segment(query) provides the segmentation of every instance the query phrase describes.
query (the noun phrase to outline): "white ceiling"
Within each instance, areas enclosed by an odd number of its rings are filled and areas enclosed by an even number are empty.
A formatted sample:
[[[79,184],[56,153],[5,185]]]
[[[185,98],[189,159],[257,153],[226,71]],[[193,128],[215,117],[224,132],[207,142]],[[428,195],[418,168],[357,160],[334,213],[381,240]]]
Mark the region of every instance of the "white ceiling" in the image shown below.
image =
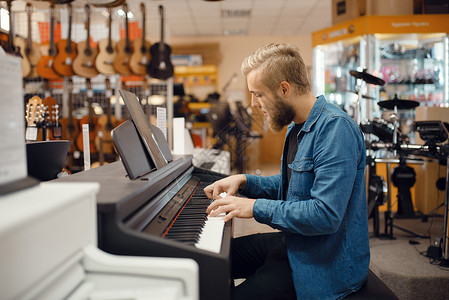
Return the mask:
[[[175,37],[198,36],[222,36],[230,32],[253,36],[260,35],[297,35],[310,34],[315,31],[331,26],[331,0],[231,0],[215,1],[193,0],[147,0],[143,2],[146,7],[146,21],[147,35],[158,36],[160,32],[160,20],[158,7],[161,3],[165,8],[167,30],[166,31],[166,38]],[[87,3],[99,3],[100,0],[75,0],[72,4],[76,13],[74,22],[84,23],[85,14],[83,6]],[[135,16],[135,20],[141,22],[140,0],[128,0],[128,7]],[[106,10],[101,8],[93,8],[92,23],[103,21],[107,18]],[[223,10],[249,10],[249,16],[241,17],[223,17]],[[48,11],[49,3],[44,1],[29,1],[33,4],[35,13]],[[24,12],[25,0],[16,0],[12,3],[14,12]],[[65,5],[58,5],[58,9],[63,10]],[[102,4],[107,1],[101,0]]]

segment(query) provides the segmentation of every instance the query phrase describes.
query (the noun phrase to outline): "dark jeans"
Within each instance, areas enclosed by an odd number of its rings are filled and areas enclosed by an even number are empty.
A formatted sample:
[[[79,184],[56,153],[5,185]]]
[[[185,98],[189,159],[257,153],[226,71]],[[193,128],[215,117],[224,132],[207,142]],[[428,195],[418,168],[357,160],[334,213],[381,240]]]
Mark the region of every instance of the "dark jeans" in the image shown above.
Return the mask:
[[[234,239],[232,253],[232,275],[233,279],[246,278],[244,282],[232,289],[232,300],[269,299],[273,299],[277,300],[286,299],[296,299],[296,296],[292,279],[291,271],[288,260],[284,234],[279,232],[250,235]]]

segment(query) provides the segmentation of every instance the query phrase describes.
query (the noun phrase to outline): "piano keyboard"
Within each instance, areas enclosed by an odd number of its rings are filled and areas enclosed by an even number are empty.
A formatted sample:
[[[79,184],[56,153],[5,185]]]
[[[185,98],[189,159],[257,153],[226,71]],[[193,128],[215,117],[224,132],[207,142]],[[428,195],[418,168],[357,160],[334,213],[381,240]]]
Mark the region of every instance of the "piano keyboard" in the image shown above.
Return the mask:
[[[203,190],[206,184],[200,183],[194,193],[181,209],[178,213],[175,219],[167,229],[163,235],[164,238],[171,239],[191,245],[201,249],[217,253],[220,253],[224,227],[224,222],[223,220],[224,214],[216,217],[208,217],[206,210],[211,202],[211,200],[206,197]]]

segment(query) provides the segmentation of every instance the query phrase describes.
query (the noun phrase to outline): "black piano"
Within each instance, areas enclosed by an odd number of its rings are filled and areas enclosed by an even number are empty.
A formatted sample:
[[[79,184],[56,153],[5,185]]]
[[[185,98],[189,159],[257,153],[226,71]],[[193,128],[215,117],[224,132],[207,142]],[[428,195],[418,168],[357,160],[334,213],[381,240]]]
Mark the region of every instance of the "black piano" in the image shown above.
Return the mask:
[[[229,299],[231,282],[230,271],[230,252],[232,232],[232,221],[225,223],[219,218],[208,218],[205,210],[211,201],[204,195],[203,188],[208,184],[225,177],[225,175],[192,166],[192,156],[172,156],[167,152],[168,146],[161,136],[161,132],[155,128],[149,129],[153,138],[161,152],[154,156],[155,148],[150,147],[153,153],[147,151],[147,142],[139,133],[138,122],[132,119],[117,127],[113,133],[114,143],[121,156],[122,160],[58,179],[65,182],[100,182],[100,189],[97,199],[98,237],[98,248],[113,254],[124,255],[190,258],[198,262],[200,277],[200,299]],[[151,170],[140,175],[135,173],[147,165]],[[148,123],[144,126],[152,127]]]

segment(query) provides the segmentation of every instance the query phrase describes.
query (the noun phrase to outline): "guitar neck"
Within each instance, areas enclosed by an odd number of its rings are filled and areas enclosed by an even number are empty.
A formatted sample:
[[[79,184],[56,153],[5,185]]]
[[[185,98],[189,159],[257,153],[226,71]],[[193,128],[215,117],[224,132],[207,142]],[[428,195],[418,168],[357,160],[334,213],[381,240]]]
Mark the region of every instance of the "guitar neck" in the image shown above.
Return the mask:
[[[159,45],[159,49],[162,54],[164,50],[164,17],[164,10],[162,5],[160,5],[159,8],[161,19],[161,40]]]
[[[107,47],[108,51],[111,50],[113,51],[112,46],[112,29],[111,31],[112,25],[112,13],[111,8],[108,8],[109,15],[108,32],[108,45]]]
[[[56,52],[55,54],[54,37],[54,31],[55,13],[55,9],[53,3],[50,7],[51,12],[50,27],[50,46],[49,55],[51,56],[55,56]]]
[[[142,2],[141,4],[142,16],[142,52],[146,52],[147,49],[146,48],[145,42],[146,36],[146,21],[145,6]]]
[[[70,3],[68,4],[69,16],[69,22],[68,33],[67,44],[66,51],[67,53],[71,53],[72,51],[71,34],[72,30],[72,7]]]
[[[125,9],[125,25],[126,37],[126,41],[125,52],[129,53],[130,51],[130,47],[129,32],[128,15],[128,9],[126,4],[124,5]]]
[[[28,2],[26,6],[27,14],[27,32],[28,30],[27,45],[26,52],[28,55],[31,51],[32,47],[32,32],[31,15],[32,13],[31,8],[31,4],[29,3]]]
[[[90,9],[89,5],[86,5],[87,19],[87,30],[86,47],[86,54],[90,54],[91,53],[90,40]]]

